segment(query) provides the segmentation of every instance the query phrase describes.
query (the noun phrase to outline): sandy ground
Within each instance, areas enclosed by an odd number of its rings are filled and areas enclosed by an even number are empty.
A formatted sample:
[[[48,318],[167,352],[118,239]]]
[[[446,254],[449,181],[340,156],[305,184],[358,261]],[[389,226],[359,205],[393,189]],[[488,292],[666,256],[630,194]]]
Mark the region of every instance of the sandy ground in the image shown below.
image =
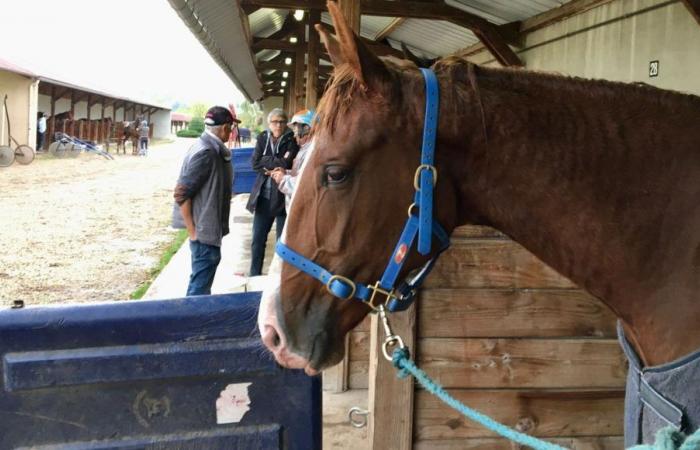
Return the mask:
[[[184,153],[192,142],[187,138],[172,143],[153,146],[147,158],[119,154],[114,161],[85,153],[74,159],[57,159],[44,154],[27,166],[15,164],[0,171],[0,303],[4,304],[20,298],[28,304],[101,301],[126,299],[148,276],[148,271],[158,260],[176,232],[169,227],[172,204],[172,191]]]

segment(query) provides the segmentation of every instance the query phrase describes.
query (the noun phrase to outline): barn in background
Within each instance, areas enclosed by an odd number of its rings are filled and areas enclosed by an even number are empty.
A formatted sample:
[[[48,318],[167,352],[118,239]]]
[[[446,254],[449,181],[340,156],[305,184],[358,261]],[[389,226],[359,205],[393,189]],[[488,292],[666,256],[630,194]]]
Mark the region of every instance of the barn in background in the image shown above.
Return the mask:
[[[36,140],[37,113],[42,112],[48,117],[47,134],[44,149],[48,148],[53,130],[65,131],[82,139],[99,142],[103,142],[110,137],[110,132],[98,122],[108,117],[112,122],[132,121],[139,116],[145,118],[151,125],[153,138],[159,139],[168,137],[171,133],[170,107],[130,98],[36,73],[5,60],[0,59],[0,101],[7,95],[13,137],[21,144],[25,144],[35,148]],[[69,130],[62,128],[64,117],[70,117],[71,124]],[[0,142],[7,142],[6,131],[1,131]],[[61,124],[52,123],[50,117],[60,117]]]

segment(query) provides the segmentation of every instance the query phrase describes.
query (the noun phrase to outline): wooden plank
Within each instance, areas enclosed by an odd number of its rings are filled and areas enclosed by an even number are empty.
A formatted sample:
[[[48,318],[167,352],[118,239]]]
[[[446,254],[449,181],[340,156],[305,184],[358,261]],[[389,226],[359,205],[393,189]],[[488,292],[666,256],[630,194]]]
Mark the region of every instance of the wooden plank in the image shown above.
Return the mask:
[[[414,442],[413,450],[512,450],[516,448],[522,448],[502,438],[472,438],[470,439],[438,440],[421,440]],[[596,436],[594,437],[572,437],[550,438],[546,440],[550,442],[571,450],[619,450],[624,448],[624,436]]]
[[[336,393],[323,392],[323,448],[328,450],[342,449],[363,450],[368,448],[368,431],[367,427],[361,428],[356,428],[350,425],[348,418],[348,411],[354,407],[359,407],[366,410],[368,401],[367,394],[367,390],[354,390],[335,394]]]
[[[384,330],[376,313],[372,318],[370,343],[369,374],[369,435],[370,449],[375,450],[384,450],[390,448],[394,450],[411,450],[413,441],[414,387],[412,378],[401,379],[397,378],[395,369],[391,363],[386,360],[382,354],[381,346],[384,341]],[[416,330],[416,309],[414,304],[401,314],[394,314],[390,316],[393,332],[401,336],[407,346],[411,349],[415,348]]]
[[[530,434],[541,437],[618,436],[623,434],[624,398],[624,391],[531,391],[505,390],[449,390],[450,394],[460,401],[500,422]],[[495,435],[483,427],[465,418],[428,392],[420,391],[416,393],[415,439],[419,441],[489,437]]]
[[[433,288],[576,288],[573,283],[547,266],[522,247],[511,241],[489,240],[453,240],[453,246],[440,257],[433,271],[426,281],[425,286]]]
[[[345,355],[341,362],[323,371],[322,380],[323,390],[334,393],[338,393],[345,392],[348,388],[349,355],[350,353],[349,347],[350,335],[346,335],[345,340]],[[368,357],[368,353],[365,353],[365,358]]]
[[[466,339],[420,338],[418,345],[418,366],[439,381],[443,386],[451,388],[571,388],[589,387],[604,388],[623,388],[625,381],[627,365],[617,341],[613,339],[584,340],[580,339],[532,339],[528,338],[490,339],[470,338]],[[362,356],[372,351],[366,348],[368,343],[360,339],[355,341],[351,351],[348,385],[350,389],[367,389],[370,369],[368,361]]]
[[[608,388],[624,388],[627,371],[626,361],[616,340],[610,339],[591,340],[561,339],[486,339],[472,338],[468,339],[426,338],[418,341],[417,362],[419,367],[445,387],[452,388],[576,388],[585,387]]]
[[[544,290],[442,289],[423,289],[417,302],[419,309],[419,327],[422,338],[437,337],[573,337],[577,336],[614,338],[616,334],[615,327],[616,316],[600,301],[581,290]]]
[[[495,229],[487,226],[465,225],[466,226],[461,226],[454,229],[451,235],[451,239],[480,238],[498,238],[504,240],[508,240],[507,236]]]

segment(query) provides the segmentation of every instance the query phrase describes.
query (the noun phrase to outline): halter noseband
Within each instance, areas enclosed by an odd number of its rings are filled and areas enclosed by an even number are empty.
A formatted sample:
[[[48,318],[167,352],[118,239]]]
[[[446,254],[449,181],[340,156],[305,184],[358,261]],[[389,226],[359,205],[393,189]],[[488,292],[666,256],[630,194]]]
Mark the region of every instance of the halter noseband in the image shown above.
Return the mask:
[[[433,196],[434,186],[437,180],[437,170],[434,165],[434,159],[439,100],[439,88],[435,74],[431,70],[422,68],[426,89],[425,117],[422,146],[421,163],[416,170],[414,178],[414,186],[416,190],[413,203],[408,207],[408,217],[402,233],[380,280],[373,285],[358,283],[340,275],[336,275],[296,252],[280,241],[276,244],[276,252],[286,262],[323,283],[330,294],[345,300],[356,298],[377,311],[378,306],[384,304],[387,310],[392,312],[405,310],[415,299],[416,292],[432,269],[435,262],[441,253],[448,248],[450,244],[448,235],[433,217]],[[396,286],[396,279],[418,234],[417,250],[422,255],[430,254],[433,235],[439,241],[440,247],[435,256],[427,262],[412,276],[408,277]],[[418,215],[413,213],[417,207]]]

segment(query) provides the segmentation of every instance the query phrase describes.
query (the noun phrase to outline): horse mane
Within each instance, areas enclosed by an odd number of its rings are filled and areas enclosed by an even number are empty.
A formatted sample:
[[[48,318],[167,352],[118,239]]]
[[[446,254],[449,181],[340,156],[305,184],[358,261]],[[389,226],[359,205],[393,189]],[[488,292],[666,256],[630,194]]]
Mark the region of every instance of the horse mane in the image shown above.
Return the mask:
[[[364,92],[364,88],[357,79],[351,66],[346,63],[334,68],[331,76],[326,84],[325,91],[319,103],[317,110],[317,115],[319,122],[318,126],[313,129],[311,133],[315,133],[317,129],[328,129],[332,136],[338,117],[346,113],[349,109],[354,95],[359,92]],[[400,60],[393,57],[381,57],[382,60],[389,71],[395,87],[399,85],[398,75],[403,72],[416,70],[417,66],[413,62],[406,60]],[[381,101],[382,97],[375,97],[374,101]]]
[[[627,103],[639,101],[651,106],[657,105],[673,109],[681,105],[693,108],[700,108],[700,97],[691,94],[663,89],[642,82],[632,83],[568,76],[559,73],[525,70],[521,68],[508,68],[480,66],[457,56],[448,56],[437,61],[432,67],[437,76],[450,81],[447,86],[443,86],[441,97],[450,97],[454,107],[460,110],[474,107],[474,100],[481,116],[484,136],[487,140],[486,111],[485,105],[498,91],[516,92],[533,87],[549,92],[557,92],[564,102],[574,94],[591,98],[595,97]],[[332,134],[336,126],[338,118],[348,112],[354,96],[359,92],[364,92],[364,88],[357,80],[351,67],[347,63],[334,68],[318,107],[319,126],[315,127],[313,133],[325,128]],[[382,60],[389,71],[396,93],[401,81],[401,73],[416,72],[417,67],[413,62],[384,56]],[[382,97],[369,99],[375,101],[382,101]]]
[[[590,79],[553,72],[547,72],[505,67],[501,68],[481,66],[469,62],[463,58],[455,56],[450,56],[437,61],[432,68],[438,76],[442,75],[454,82],[470,85],[477,96],[477,101],[482,102],[479,86],[486,88],[490,91],[498,90],[515,91],[525,87],[534,86],[551,91],[557,91],[569,93],[579,93],[587,97],[601,97],[614,98],[624,96],[624,102],[639,99],[661,105],[676,106],[681,102],[689,106],[700,107],[700,97],[695,95],[656,87],[642,82],[623,82],[598,79]]]

